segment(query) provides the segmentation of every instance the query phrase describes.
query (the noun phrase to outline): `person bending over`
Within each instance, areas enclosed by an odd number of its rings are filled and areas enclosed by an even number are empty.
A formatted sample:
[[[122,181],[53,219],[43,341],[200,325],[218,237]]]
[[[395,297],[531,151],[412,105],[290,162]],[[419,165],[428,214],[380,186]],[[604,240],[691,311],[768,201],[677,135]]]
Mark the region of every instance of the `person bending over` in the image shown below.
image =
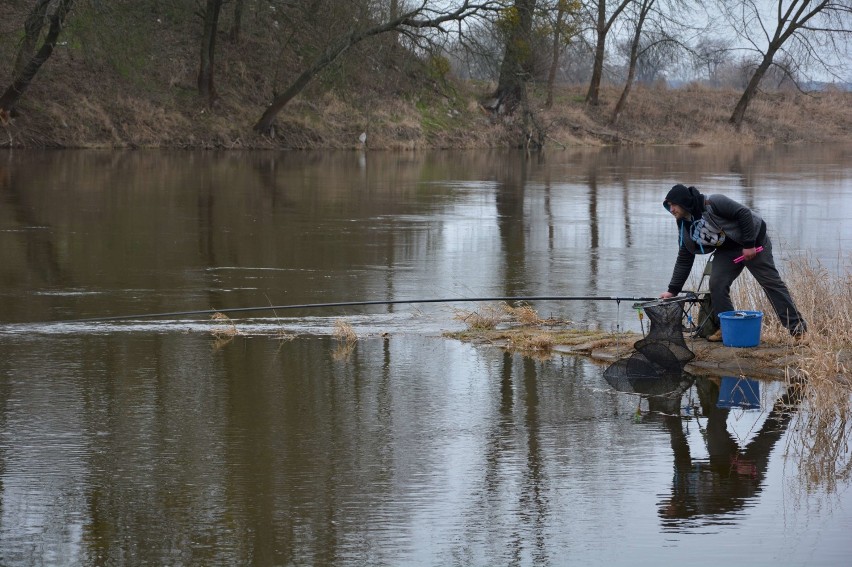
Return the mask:
[[[730,295],[731,284],[747,268],[763,289],[782,324],[797,339],[803,340],[807,327],[775,265],[772,253],[772,245],[767,233],[766,224],[759,215],[745,206],[721,194],[703,195],[695,188],[677,184],[666,195],[663,205],[676,219],[679,237],[679,249],[673,273],[667,291],[661,294],[660,298],[670,298],[680,293],[690,273],[696,254],[715,252],[709,283],[714,318],[718,326],[719,313],[735,310]],[[707,339],[716,342],[722,341],[721,328]],[[745,259],[740,262],[733,262],[740,255]]]

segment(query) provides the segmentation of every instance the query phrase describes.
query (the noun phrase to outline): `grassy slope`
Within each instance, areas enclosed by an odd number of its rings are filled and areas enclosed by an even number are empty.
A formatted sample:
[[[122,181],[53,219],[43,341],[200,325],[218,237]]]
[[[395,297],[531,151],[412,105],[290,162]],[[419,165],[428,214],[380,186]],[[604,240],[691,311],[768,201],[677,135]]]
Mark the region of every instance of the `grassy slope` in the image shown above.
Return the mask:
[[[197,48],[191,33],[158,36],[162,55],[131,58],[135,66],[117,68],[68,45],[58,47],[19,103],[20,115],[0,133],[0,145],[30,147],[317,148],[357,148],[360,132],[368,132],[368,146],[375,149],[510,147],[522,140],[524,128],[519,117],[494,119],[484,112],[477,101],[489,95],[490,85],[454,85],[430,79],[423,69],[375,69],[347,79],[341,68],[355,67],[358,55],[346,59],[288,105],[278,117],[274,140],[254,134],[251,128],[271,99],[270,76],[281,71],[256,63],[252,44],[233,45],[223,38],[218,44],[216,71],[219,101],[209,110],[196,95]],[[552,110],[540,110],[543,93],[531,91],[532,105],[552,147],[617,143],[640,144],[746,144],[843,141],[852,140],[852,93],[766,93],[759,96],[750,109],[744,129],[738,134],[726,123],[740,93],[694,87],[680,90],[636,88],[617,128],[608,125],[609,111],[620,93],[616,87],[604,88],[601,107],[589,108],[582,101],[584,90],[579,87],[559,87]],[[14,41],[0,41],[0,89],[9,85]],[[6,22],[2,31],[9,38],[15,24]],[[277,77],[277,85],[286,84],[287,77]]]

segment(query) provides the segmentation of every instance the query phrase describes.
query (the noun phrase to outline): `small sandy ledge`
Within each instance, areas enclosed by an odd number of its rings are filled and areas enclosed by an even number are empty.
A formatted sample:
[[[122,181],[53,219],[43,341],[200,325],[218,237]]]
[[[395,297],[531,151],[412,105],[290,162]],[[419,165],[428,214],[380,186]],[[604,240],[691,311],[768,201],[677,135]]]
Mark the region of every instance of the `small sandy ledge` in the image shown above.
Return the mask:
[[[530,356],[545,357],[555,354],[587,357],[604,365],[629,356],[634,352],[633,344],[643,336],[634,332],[619,333],[567,330],[543,330],[539,328],[517,327],[497,330],[472,330],[449,334],[453,338],[472,343],[493,345]],[[686,337],[686,346],[695,353],[695,357],[684,369],[694,374],[724,376],[743,376],[768,379],[782,379],[799,374],[798,364],[807,354],[807,346],[794,344],[762,344],[752,348],[736,348],[709,342],[704,339]]]

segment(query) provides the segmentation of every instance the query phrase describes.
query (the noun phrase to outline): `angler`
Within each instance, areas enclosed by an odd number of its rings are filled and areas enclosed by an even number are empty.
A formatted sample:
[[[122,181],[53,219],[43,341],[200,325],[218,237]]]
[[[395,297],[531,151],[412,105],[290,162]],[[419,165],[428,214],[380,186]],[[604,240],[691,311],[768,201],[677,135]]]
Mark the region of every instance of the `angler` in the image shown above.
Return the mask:
[[[711,296],[713,315],[717,323],[719,313],[735,310],[730,295],[731,284],[747,268],[763,289],[782,324],[797,340],[803,340],[807,327],[775,265],[772,253],[772,244],[768,235],[765,221],[751,209],[721,194],[703,195],[695,188],[677,184],[666,195],[663,206],[676,218],[679,236],[679,249],[672,277],[667,290],[659,297],[670,298],[680,293],[693,265],[696,254],[714,253],[709,283]],[[707,339],[716,342],[722,340],[721,329]]]

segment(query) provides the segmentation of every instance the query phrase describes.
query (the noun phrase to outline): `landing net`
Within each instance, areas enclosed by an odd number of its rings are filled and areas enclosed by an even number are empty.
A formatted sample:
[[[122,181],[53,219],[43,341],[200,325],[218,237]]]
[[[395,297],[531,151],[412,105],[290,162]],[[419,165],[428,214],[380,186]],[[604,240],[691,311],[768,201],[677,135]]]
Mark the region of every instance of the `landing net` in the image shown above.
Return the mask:
[[[662,395],[671,390],[671,383],[680,381],[685,365],[696,356],[686,345],[683,335],[684,304],[693,299],[686,297],[648,302],[635,305],[647,314],[650,322],[650,329],[646,337],[634,343],[635,351],[631,356],[617,361],[608,367],[604,373],[605,380],[616,390],[654,395]]]

